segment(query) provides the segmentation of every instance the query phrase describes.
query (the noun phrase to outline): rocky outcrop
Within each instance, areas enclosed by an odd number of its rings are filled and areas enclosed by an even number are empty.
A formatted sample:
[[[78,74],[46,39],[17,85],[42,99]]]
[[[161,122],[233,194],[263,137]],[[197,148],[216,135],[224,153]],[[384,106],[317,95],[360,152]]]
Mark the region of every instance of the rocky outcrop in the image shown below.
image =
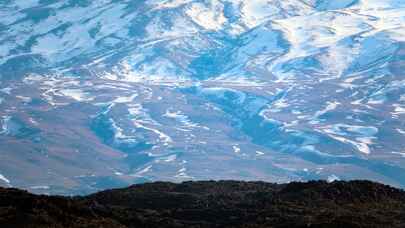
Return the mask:
[[[22,190],[12,189],[0,189],[0,227],[183,227],[338,227],[405,227],[405,192],[388,186],[367,181],[354,181],[348,182],[340,181],[329,183],[322,181],[315,181],[304,183],[275,184],[260,182],[219,181],[206,181],[202,182],[187,182],[179,184],[160,182],[137,185],[122,189],[109,190],[86,196],[69,197],[34,195]]]

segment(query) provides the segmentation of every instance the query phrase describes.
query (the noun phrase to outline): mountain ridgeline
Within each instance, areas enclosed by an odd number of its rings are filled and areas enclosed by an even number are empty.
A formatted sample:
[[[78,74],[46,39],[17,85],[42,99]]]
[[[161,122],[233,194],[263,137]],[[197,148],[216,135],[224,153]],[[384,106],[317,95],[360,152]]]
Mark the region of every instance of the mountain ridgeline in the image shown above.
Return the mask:
[[[0,186],[20,188],[43,194],[84,195],[107,189],[154,181],[184,182],[194,180],[259,180],[282,183],[313,180],[347,180],[366,179],[405,189],[405,0],[129,0],[0,0]]]

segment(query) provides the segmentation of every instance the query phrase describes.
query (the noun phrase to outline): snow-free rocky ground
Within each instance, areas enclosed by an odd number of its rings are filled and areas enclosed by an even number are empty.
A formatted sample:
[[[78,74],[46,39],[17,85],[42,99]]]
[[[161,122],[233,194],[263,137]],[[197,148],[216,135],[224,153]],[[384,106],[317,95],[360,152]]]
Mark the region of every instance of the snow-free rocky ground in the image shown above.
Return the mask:
[[[204,181],[200,182],[184,182],[180,184],[161,182],[134,185],[126,188],[102,191],[90,195],[79,197],[68,197],[37,195],[16,189],[5,189],[0,187],[0,227],[27,228],[88,228],[92,227],[119,228],[165,227],[176,228],[210,228],[214,227],[229,228],[335,228],[403,228],[405,224],[405,191],[396,189],[388,186],[367,181],[336,181],[329,183],[322,181],[313,181],[306,183],[273,184],[264,182],[219,181]]]
[[[294,180],[325,179],[332,181],[340,179],[369,179],[405,188],[405,0],[185,0],[65,0],[1,0],[0,8],[0,185],[18,187],[41,193],[66,194],[82,194],[113,187],[154,180],[176,181],[214,179],[264,180],[274,182],[288,182]]]

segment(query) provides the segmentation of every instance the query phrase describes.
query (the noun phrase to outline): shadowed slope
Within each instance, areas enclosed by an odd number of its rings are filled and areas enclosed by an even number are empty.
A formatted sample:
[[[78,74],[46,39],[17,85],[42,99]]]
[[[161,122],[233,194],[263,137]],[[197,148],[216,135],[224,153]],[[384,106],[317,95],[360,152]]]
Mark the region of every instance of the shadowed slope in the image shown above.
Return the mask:
[[[321,181],[302,183],[293,183],[281,185],[259,182],[220,181],[221,182],[207,181],[205,182],[187,182],[179,184],[160,182],[148,184],[136,185],[122,189],[110,190],[83,197],[73,197],[37,196],[24,191],[13,189],[0,189],[0,227],[405,227],[405,192],[388,186],[365,181],[338,182],[328,183]]]

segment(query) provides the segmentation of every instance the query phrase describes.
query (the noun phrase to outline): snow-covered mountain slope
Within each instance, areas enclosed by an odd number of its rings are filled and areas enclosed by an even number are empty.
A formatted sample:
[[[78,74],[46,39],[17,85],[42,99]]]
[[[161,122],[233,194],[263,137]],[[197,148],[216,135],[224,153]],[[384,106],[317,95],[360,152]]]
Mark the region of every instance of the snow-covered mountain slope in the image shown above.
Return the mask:
[[[0,2],[0,113],[1,117],[0,140],[0,175],[5,179],[0,184],[29,188],[35,191],[60,193],[89,192],[146,180],[233,179],[257,179],[281,182],[312,179],[372,179],[405,188],[405,9],[405,0],[216,0],[207,1],[187,0],[100,0],[96,1],[76,0],[63,1],[45,0],[7,0]]]

